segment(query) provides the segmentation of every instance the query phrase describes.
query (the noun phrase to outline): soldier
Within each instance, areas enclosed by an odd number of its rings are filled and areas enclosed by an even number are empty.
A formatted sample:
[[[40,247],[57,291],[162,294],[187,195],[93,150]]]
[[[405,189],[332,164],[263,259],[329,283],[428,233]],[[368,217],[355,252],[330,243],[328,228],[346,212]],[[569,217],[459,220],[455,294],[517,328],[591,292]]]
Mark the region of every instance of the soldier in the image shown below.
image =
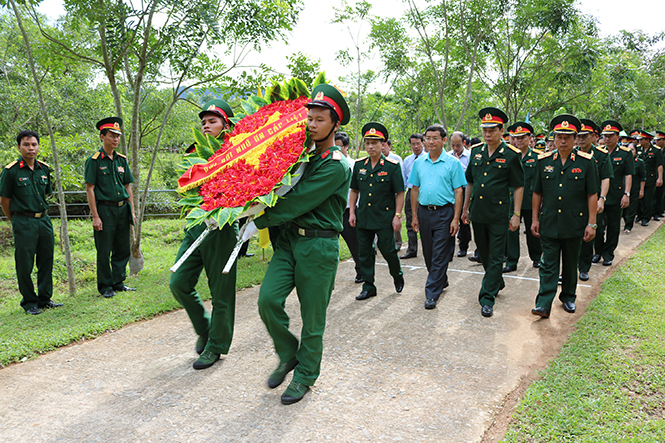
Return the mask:
[[[554,140],[554,135],[551,131],[547,136],[545,140],[546,142],[546,152],[551,152],[555,149]]]
[[[578,151],[582,151],[591,155],[596,164],[596,169],[600,185],[600,189],[597,200],[597,214],[601,214],[604,210],[606,198],[609,191],[609,187],[610,179],[613,178],[613,171],[607,150],[602,147],[597,147],[592,142],[597,139],[597,135],[599,131],[597,124],[591,120],[587,119],[580,119],[581,127],[577,135],[577,147],[573,150]],[[578,265],[580,280],[585,281],[589,280],[589,272],[591,268],[594,242],[582,242]],[[602,227],[602,216],[601,220],[597,220],[597,224]]]
[[[479,295],[479,302],[481,306],[481,314],[486,317],[491,317],[496,296],[505,286],[502,273],[508,228],[512,231],[519,229],[520,222],[524,179],[524,175],[520,160],[520,151],[516,148],[505,144],[501,137],[508,116],[497,108],[490,107],[480,110],[481,126],[485,143],[472,146],[471,158],[465,174],[468,182],[463,211],[462,220],[465,224],[472,220],[473,235],[485,273]],[[509,191],[510,187],[514,188],[514,204],[511,209]]]
[[[52,223],[47,213],[49,205],[45,197],[53,193],[49,165],[36,159],[39,151],[39,135],[32,131],[21,131],[16,138],[20,157],[4,167],[0,176],[0,204],[5,215],[12,224],[15,248],[15,265],[19,291],[23,297],[20,305],[27,314],[38,315],[41,310],[64,306],[51,300],[53,289],[52,277],[54,242]],[[36,260],[37,270],[37,294],[35,292],[31,274]]]
[[[631,143],[628,146],[634,157],[634,172],[632,176],[632,182],[629,206],[623,210],[624,228],[624,234],[630,234],[634,225],[636,218],[639,200],[643,199],[646,181],[646,174],[644,162],[637,154],[635,144]]]
[[[100,133],[102,147],[85,161],[86,194],[92,217],[95,244],[97,252],[97,289],[106,299],[115,296],[117,291],[134,291],[137,289],[125,286],[126,268],[130,255],[130,224],[134,225],[135,217],[133,211],[134,204],[132,190],[130,185],[134,179],[125,156],[116,151],[120,139],[122,120],[116,117],[109,117],[98,122],[96,126]]]
[[[260,315],[273,341],[280,363],[268,380],[268,387],[274,388],[280,385],[288,373],[295,368],[292,381],[281,397],[282,404],[290,404],[300,401],[319,377],[326,320],[326,311],[334,284],[339,257],[339,234],[343,229],[342,221],[346,203],[351,173],[348,162],[334,142],[335,130],[349,121],[349,109],[341,93],[332,86],[320,83],[312,92],[313,100],[307,104],[309,111],[307,126],[315,145],[302,177],[292,190],[272,208],[266,208],[264,214],[249,223],[243,239],[250,238],[257,229],[291,222],[276,240],[277,246],[261,286],[258,303]],[[300,305],[303,327],[299,341],[289,330],[289,318],[284,309],[286,299],[295,286]]]
[[[390,273],[393,278],[396,292],[401,292],[404,286],[404,280],[393,233],[401,229],[401,218],[404,199],[404,185],[400,167],[398,162],[382,155],[382,146],[388,138],[388,131],[381,123],[372,122],[363,126],[362,131],[365,149],[370,156],[356,160],[351,180],[350,211],[349,223],[357,229],[361,272],[364,282],[362,290],[355,300],[365,300],[378,294],[374,282],[375,253],[372,244],[375,234],[378,238],[377,245],[388,264]],[[358,208],[355,204],[359,201]]]
[[[654,220],[659,221],[660,219],[659,215],[654,213],[654,203],[656,188],[662,187],[663,181],[663,156],[662,151],[654,147],[651,143],[652,135],[646,131],[642,130],[632,131],[631,134],[641,148],[639,155],[644,162],[646,175],[646,181],[643,200],[638,206],[638,217],[640,218],[642,226],[648,226],[650,220],[653,216]]]
[[[595,263],[602,257],[604,266],[611,266],[614,258],[614,252],[618,244],[622,209],[627,208],[630,202],[631,187],[634,170],[634,162],[630,149],[619,145],[619,133],[623,129],[618,122],[611,120],[606,120],[600,126],[607,151],[613,168],[613,176],[610,180],[610,184],[602,215],[604,229],[602,225],[597,231],[595,247],[596,253],[591,261]]]
[[[534,268],[540,268],[541,251],[540,240],[531,233],[531,214],[533,191],[533,179],[535,175],[538,155],[529,148],[529,142],[533,133],[533,128],[528,122],[517,122],[509,127],[509,131],[513,134],[513,139],[520,152],[521,162],[524,173],[524,187],[521,211],[521,217],[524,221],[526,232],[526,236],[528,252]],[[504,273],[516,271],[520,253],[520,246],[519,229],[517,230],[508,232],[507,243],[507,258],[505,267],[503,269]]]
[[[665,217],[665,208],[664,204],[665,190],[665,186],[661,186],[656,189],[655,204],[655,209],[654,213],[661,218]],[[665,132],[657,130],[653,140],[655,147],[660,150],[665,159]]]
[[[227,275],[222,272],[235,246],[238,232],[238,224],[226,225],[220,229],[216,222],[211,219],[206,222],[217,228],[211,231],[200,245],[182,264],[178,270],[171,275],[169,285],[174,298],[185,308],[198,338],[194,349],[200,356],[193,364],[193,368],[198,370],[210,367],[220,358],[220,354],[227,355],[233,338],[236,288],[237,262],[235,262]],[[224,100],[214,99],[204,104],[202,111],[198,114],[201,121],[202,132],[212,137],[219,138],[231,125],[230,119],[234,116],[232,109]],[[212,313],[207,312],[196,289],[201,272],[205,268],[212,301]],[[176,262],[207,227],[203,223],[185,230],[185,235],[177,255]]]
[[[545,318],[549,318],[552,303],[556,294],[561,259],[562,265],[561,279],[562,287],[559,297],[566,312],[574,313],[576,309],[575,305],[577,280],[576,269],[580,252],[581,241],[589,242],[595,237],[597,206],[597,195],[599,187],[596,163],[591,155],[583,151],[574,152],[575,137],[582,123],[573,115],[563,114],[554,118],[550,124],[550,129],[554,132],[556,152],[549,152],[539,156],[534,188],[532,219],[532,233],[540,237],[543,251],[542,262],[539,272],[540,278],[540,287],[532,314]]]

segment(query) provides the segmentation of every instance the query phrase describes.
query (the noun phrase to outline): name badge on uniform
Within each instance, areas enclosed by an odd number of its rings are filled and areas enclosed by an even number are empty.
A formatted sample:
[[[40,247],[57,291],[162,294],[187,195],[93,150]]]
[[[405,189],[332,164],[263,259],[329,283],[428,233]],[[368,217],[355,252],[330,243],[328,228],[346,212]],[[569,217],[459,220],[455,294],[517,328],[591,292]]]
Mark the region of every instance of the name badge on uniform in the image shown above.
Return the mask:
[[[120,166],[119,165],[117,169],[119,173],[123,173],[125,172],[124,167]]]
[[[360,169],[359,171],[359,175],[366,175],[367,173],[367,169]]]
[[[582,169],[580,168],[574,168],[570,171],[575,174],[576,173],[582,173]]]
[[[497,158],[495,161],[495,162],[500,163],[505,163],[506,161],[505,159],[501,158]]]
[[[107,166],[100,166],[99,168],[100,170],[104,170],[107,169]]]
[[[26,181],[30,180],[27,178],[29,177],[20,177],[18,178],[19,182]]]
[[[554,167],[550,165],[546,166],[545,165],[544,172],[546,173],[550,173],[554,172]]]
[[[378,176],[385,176],[389,174],[385,171],[382,171],[378,173]]]

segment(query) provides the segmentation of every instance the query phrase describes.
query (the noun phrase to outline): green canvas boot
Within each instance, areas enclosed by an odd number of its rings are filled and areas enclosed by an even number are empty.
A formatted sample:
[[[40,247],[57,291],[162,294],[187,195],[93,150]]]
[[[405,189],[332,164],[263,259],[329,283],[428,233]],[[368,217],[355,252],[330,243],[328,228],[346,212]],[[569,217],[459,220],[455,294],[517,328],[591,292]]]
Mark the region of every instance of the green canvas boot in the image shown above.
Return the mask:
[[[205,369],[213,365],[213,364],[220,359],[220,355],[207,350],[204,350],[200,356],[193,364],[193,368],[198,370],[201,369]]]
[[[202,354],[208,341],[208,334],[206,333],[199,336],[196,342],[195,350],[198,355]]]
[[[268,385],[270,389],[275,388],[280,385],[283,381],[286,375],[297,366],[298,362],[296,357],[287,362],[281,362],[277,368],[273,371],[268,380]]]
[[[284,392],[281,397],[281,403],[285,405],[289,405],[300,401],[309,390],[309,387],[300,383],[301,382],[292,381],[288,387]]]

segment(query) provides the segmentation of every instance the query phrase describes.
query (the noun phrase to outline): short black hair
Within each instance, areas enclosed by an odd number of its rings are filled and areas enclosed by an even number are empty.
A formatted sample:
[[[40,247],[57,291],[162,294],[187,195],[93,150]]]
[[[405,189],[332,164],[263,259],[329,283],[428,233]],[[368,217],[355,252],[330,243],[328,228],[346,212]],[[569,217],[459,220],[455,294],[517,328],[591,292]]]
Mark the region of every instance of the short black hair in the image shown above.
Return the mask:
[[[107,128],[100,130],[100,135],[105,136],[109,131],[109,129]]]
[[[350,140],[348,135],[344,132],[337,132],[335,135],[335,141],[341,141],[343,146],[349,146]]]
[[[415,139],[419,139],[421,142],[424,141],[423,136],[422,134],[414,133],[409,137],[409,141],[410,141],[415,138]]]
[[[438,124],[436,124],[429,126],[424,132],[426,133],[431,131],[432,132],[439,132],[442,138],[446,138],[447,137],[447,133],[444,127],[443,126]]]
[[[386,142],[390,148],[391,146],[392,148],[392,143],[391,139],[387,139]]]
[[[26,138],[35,137],[39,144],[40,140],[39,136],[36,132],[29,130],[25,130],[20,132],[17,136],[16,141],[17,139],[17,145],[20,146],[22,138]]]
[[[472,146],[481,143],[481,142],[480,138],[476,137],[474,137],[470,139],[469,144]]]

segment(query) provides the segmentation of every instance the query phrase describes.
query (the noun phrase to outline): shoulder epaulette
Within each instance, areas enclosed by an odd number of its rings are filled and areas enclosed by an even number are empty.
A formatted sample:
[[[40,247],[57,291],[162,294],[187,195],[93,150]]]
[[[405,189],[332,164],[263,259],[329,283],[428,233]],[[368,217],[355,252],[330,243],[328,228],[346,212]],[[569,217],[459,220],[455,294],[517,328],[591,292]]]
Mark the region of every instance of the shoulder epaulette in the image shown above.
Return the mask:
[[[624,151],[629,152],[633,153],[632,152],[629,148],[621,146],[619,146],[619,150],[620,149]]]
[[[116,154],[123,158],[127,159],[126,155],[123,155],[123,154],[116,151]]]
[[[363,157],[356,160],[356,162],[359,162],[367,159],[369,157],[365,156],[367,157]]]
[[[533,148],[532,150],[536,155],[540,155],[544,153],[544,151],[541,151],[543,150]]]
[[[516,153],[521,154],[521,151],[516,147],[510,144],[506,143],[507,147]]]
[[[550,156],[554,153],[553,151],[549,151],[539,155],[538,158],[540,160],[546,158]]]
[[[608,154],[608,150],[605,147],[605,145],[601,145],[596,147],[599,151],[603,153]]]
[[[5,169],[9,169],[14,166],[14,165],[18,163],[18,161],[14,160],[16,161],[14,161],[10,163],[5,166]]]
[[[332,155],[332,159],[335,160],[340,161],[342,159],[342,155],[340,151],[333,151]]]
[[[478,143],[474,145],[473,145],[469,148],[471,149],[482,146],[483,144],[484,146],[484,142],[479,142],[481,143]]]
[[[95,155],[94,153],[91,158],[94,160],[95,160],[99,157],[100,153],[98,150],[96,153],[95,151]]]
[[[576,153],[580,156],[584,158],[589,159],[589,160],[593,158],[593,154],[584,152],[585,151],[580,150]]]
[[[388,157],[385,157],[385,160],[394,164],[398,164],[399,163],[398,161]]]
[[[50,165],[47,163],[40,160],[37,160],[38,162],[47,167],[51,169],[52,169],[51,165]]]

